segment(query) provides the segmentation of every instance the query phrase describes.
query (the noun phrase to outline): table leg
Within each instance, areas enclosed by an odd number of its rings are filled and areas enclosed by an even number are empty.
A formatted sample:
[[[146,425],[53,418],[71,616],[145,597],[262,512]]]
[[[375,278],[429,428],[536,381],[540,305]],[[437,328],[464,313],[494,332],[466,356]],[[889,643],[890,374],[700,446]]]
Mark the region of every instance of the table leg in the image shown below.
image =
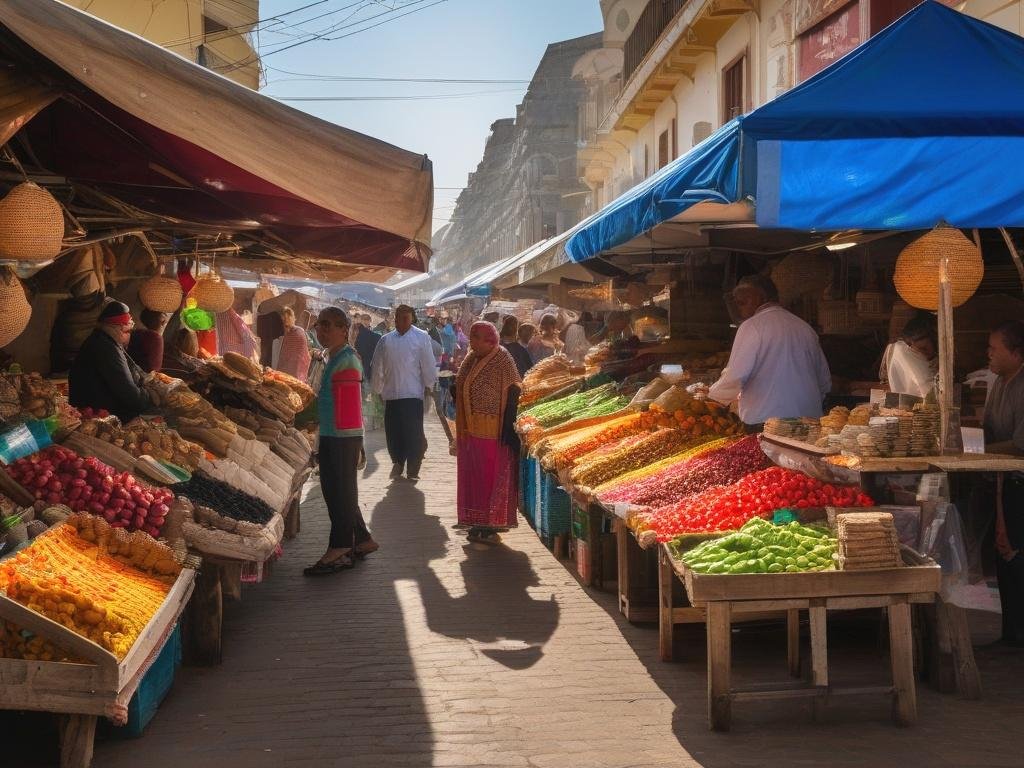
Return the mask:
[[[627,561],[628,551],[628,530],[623,520],[616,518],[614,522],[616,540],[617,558],[618,601],[620,613],[626,614],[627,610],[629,583],[628,585],[629,574]]]
[[[812,605],[809,609],[809,613],[811,657],[810,661],[811,671],[811,683],[817,689],[818,695],[813,699],[812,706],[813,717],[816,721],[823,715],[828,689],[827,615],[824,605]]]
[[[707,618],[706,627],[707,641],[708,715],[709,727],[714,730],[727,731],[731,724],[731,603],[714,601],[707,604]]]
[[[96,715],[61,715],[60,732],[61,741],[60,762],[61,768],[88,768],[92,763],[93,756],[95,731],[98,719]]]
[[[801,674],[800,643],[799,621],[800,617],[800,613],[799,609],[789,609],[787,612],[787,653],[789,673],[792,677],[799,678]]]
[[[898,725],[909,725],[915,722],[917,714],[916,695],[913,667],[913,654],[910,607],[907,602],[892,604],[888,608],[892,673],[894,690],[894,718]]]
[[[659,549],[658,558],[659,614],[659,656],[662,661],[673,661],[674,622],[673,611],[673,584],[675,575],[664,549]]]
[[[217,665],[221,663],[221,639],[223,608],[223,601],[220,566],[205,561],[198,570],[193,593],[186,610],[186,633],[185,637],[186,659],[191,664],[205,666]]]
[[[975,660],[966,611],[961,607],[940,600],[937,607],[938,621],[942,626],[940,630],[948,639],[952,654],[957,691],[964,699],[975,700],[980,699],[982,694],[980,674]]]

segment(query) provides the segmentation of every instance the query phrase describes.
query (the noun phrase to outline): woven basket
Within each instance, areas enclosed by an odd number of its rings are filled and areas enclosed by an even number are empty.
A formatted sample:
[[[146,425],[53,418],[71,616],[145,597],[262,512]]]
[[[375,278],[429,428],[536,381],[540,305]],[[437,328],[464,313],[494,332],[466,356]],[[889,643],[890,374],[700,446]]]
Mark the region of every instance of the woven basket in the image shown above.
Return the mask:
[[[826,257],[808,253],[795,253],[787,256],[772,268],[771,278],[778,289],[781,303],[788,304],[807,294],[820,293],[833,279],[833,262]]]
[[[64,219],[61,207],[55,198],[46,190],[31,182],[25,182],[13,188],[0,202],[0,257],[25,261],[43,261],[55,258],[60,252],[64,231]]]
[[[173,313],[180,309],[183,296],[183,292],[180,282],[174,278],[159,275],[150,278],[141,285],[138,292],[140,302],[148,309],[158,312]]]
[[[24,289],[21,283],[11,270],[6,269],[0,270],[0,348],[5,347],[17,338],[26,328],[31,317],[32,310]]]
[[[856,335],[862,331],[855,303],[851,301],[822,298],[818,304],[818,323],[823,335]]]
[[[899,295],[911,306],[934,311],[938,309],[940,264],[943,257],[948,257],[948,267],[952,293],[952,304],[955,308],[966,302],[976,291],[984,275],[984,266],[981,253],[977,246],[958,229],[944,225],[940,225],[904,248],[897,259],[893,279]]]
[[[198,307],[209,312],[219,313],[224,312],[232,307],[234,300],[234,291],[218,274],[206,274],[199,278],[190,295],[195,299]]]
[[[861,319],[870,322],[877,322],[884,321],[888,316],[885,296],[882,292],[874,290],[861,290],[856,293],[855,298],[858,314]]]

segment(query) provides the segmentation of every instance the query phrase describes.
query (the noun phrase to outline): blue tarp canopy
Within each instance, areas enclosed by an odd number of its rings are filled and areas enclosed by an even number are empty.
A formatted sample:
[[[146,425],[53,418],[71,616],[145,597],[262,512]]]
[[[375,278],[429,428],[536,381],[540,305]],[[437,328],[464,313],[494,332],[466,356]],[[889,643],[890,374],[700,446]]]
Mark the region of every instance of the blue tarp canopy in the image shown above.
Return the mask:
[[[755,200],[757,226],[807,231],[927,229],[944,220],[960,228],[1024,227],[1024,183],[1017,169],[1024,167],[1024,38],[928,0],[816,76],[767,104],[734,121],[596,214],[567,241],[566,253],[579,262],[620,245],[702,202]]]
[[[476,283],[477,278],[486,274],[500,269],[507,263],[517,257],[513,256],[494,262],[476,270],[450,286],[434,294],[427,306],[435,306],[447,302],[461,300],[473,296],[485,298],[490,297],[490,287],[488,283]]]

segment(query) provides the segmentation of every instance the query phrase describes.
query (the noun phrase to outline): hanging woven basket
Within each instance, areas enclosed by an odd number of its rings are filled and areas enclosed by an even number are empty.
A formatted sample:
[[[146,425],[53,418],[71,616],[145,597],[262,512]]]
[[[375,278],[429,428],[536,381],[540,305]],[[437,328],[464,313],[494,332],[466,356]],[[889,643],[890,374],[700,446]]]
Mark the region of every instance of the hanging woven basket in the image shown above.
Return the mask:
[[[209,273],[199,278],[190,295],[195,299],[198,307],[209,312],[219,313],[224,312],[232,307],[234,300],[234,291],[220,276],[214,273]]]
[[[59,254],[64,234],[64,219],[61,207],[55,198],[46,190],[31,182],[25,182],[13,188],[0,202],[0,258],[27,261],[43,261],[55,258]]]
[[[139,299],[143,306],[156,312],[173,313],[180,309],[183,296],[183,292],[180,282],[175,278],[157,275],[146,280],[139,288]]]
[[[771,269],[771,277],[779,292],[780,302],[788,305],[806,294],[819,294],[833,279],[834,262],[826,257],[810,253],[794,253],[785,257]]]
[[[5,347],[16,339],[24,331],[28,324],[31,316],[31,307],[22,284],[10,268],[2,268],[0,272],[0,348]]]
[[[948,257],[948,271],[952,292],[952,303],[954,307],[962,305],[975,293],[983,277],[984,267],[981,253],[977,246],[958,229],[944,225],[940,225],[905,247],[897,259],[893,279],[899,295],[910,305],[917,308],[936,311],[939,303],[939,279],[940,267],[943,257]]]

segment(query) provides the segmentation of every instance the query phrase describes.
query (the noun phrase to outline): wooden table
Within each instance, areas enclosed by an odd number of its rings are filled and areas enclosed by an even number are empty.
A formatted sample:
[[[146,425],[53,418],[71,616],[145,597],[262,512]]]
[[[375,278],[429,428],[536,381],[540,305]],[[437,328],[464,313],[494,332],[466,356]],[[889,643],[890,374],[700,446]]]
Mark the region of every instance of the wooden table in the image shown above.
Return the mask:
[[[621,517],[616,516],[613,523],[616,540],[617,562],[618,602],[620,613],[632,623],[657,621],[659,617],[657,579],[657,551],[641,548],[634,534]]]
[[[112,712],[114,708],[127,706],[145,674],[167,641],[192,592],[195,571],[184,567],[172,586],[163,604],[149,621],[124,659],[120,661],[110,652],[84,637],[7,597],[0,593],[0,617],[41,636],[81,658],[87,659],[89,663],[73,663],[0,658],[0,708],[51,712],[61,714],[61,768],[88,768],[92,760],[94,735],[98,717]]]
[[[917,715],[910,604],[933,602],[941,579],[940,567],[931,562],[897,568],[866,571],[830,571],[799,573],[724,575],[702,575],[687,568],[662,546],[662,560],[684,584],[692,606],[706,610],[709,726],[715,730],[729,730],[733,701],[812,698],[817,713],[831,695],[883,693],[893,696],[893,719],[900,725],[912,725]],[[805,610],[809,614],[811,647],[809,682],[782,683],[734,688],[731,679],[731,627],[734,616],[747,618],[753,613],[785,610],[787,617],[790,670],[799,665],[798,648],[799,612]],[[888,612],[892,686],[839,687],[830,684],[828,674],[826,616],[828,610],[851,610],[882,607]]]

